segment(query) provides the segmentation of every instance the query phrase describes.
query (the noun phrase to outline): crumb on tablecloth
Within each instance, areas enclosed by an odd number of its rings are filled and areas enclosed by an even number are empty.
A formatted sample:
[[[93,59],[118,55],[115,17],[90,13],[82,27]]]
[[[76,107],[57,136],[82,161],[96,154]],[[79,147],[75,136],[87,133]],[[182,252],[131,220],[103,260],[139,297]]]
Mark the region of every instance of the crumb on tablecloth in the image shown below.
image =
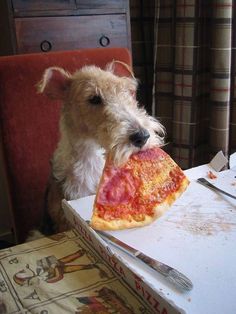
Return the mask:
[[[216,179],[217,177],[212,171],[208,171],[207,173],[207,177],[211,179]]]

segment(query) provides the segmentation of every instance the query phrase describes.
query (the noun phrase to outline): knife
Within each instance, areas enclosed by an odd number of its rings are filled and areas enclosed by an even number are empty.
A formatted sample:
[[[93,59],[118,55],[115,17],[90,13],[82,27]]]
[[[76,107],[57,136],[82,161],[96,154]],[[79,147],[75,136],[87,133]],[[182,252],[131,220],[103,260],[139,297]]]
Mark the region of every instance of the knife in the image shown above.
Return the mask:
[[[233,195],[215,186],[208,181],[204,178],[199,178],[198,177],[197,182],[209,188],[220,192],[221,193],[222,193],[234,199],[236,199],[236,196]]]
[[[190,290],[193,288],[193,284],[189,278],[188,278],[180,272],[173,268],[148,256],[141,252],[128,245],[120,240],[114,237],[113,236],[102,231],[95,230],[98,235],[100,235],[103,240],[107,243],[113,245],[124,252],[130,256],[135,258],[143,262],[147,265],[153,269],[157,271],[165,277],[176,286],[181,289],[184,290]]]

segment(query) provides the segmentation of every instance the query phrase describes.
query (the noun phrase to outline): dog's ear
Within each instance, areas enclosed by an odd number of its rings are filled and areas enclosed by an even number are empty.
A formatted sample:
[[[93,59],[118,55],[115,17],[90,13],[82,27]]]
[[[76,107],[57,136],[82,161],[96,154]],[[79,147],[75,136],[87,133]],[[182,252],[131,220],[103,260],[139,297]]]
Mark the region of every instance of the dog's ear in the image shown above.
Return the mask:
[[[71,75],[61,68],[57,67],[51,67],[47,69],[46,69],[41,80],[37,85],[37,89],[39,93],[43,93],[47,95],[49,97],[53,99],[60,99],[62,100],[66,98],[67,92],[69,87],[71,83]]]
[[[122,79],[124,80],[125,84],[125,85],[127,88],[128,89],[129,89],[131,94],[135,97],[136,97],[137,87],[138,89],[138,80],[130,77],[123,77]]]
[[[138,81],[135,77],[131,67],[127,64],[121,61],[115,60],[113,60],[113,61],[107,64],[105,69],[108,71],[112,72],[114,74],[123,78],[126,82],[127,86],[130,90],[132,95],[136,96],[136,93],[139,81],[138,83]]]
[[[118,76],[123,77],[133,77],[131,78],[135,79],[135,77],[131,67],[127,64],[121,61],[115,60],[113,60],[113,61],[107,64],[105,68],[105,70],[109,71],[113,73]]]

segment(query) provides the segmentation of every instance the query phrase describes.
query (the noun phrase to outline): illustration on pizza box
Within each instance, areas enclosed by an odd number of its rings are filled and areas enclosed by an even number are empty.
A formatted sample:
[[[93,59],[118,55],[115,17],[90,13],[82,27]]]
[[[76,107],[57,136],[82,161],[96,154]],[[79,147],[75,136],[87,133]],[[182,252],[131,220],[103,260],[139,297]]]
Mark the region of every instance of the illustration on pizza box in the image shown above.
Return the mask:
[[[138,298],[137,294],[120,278],[116,274],[96,251],[91,249],[91,245],[75,230],[71,230],[66,232],[49,237],[34,241],[12,248],[4,249],[0,255],[0,263],[1,267],[0,276],[0,313],[21,313],[32,310],[36,313],[56,313],[62,310],[67,313],[115,313],[113,312],[151,314],[152,312],[142,299]]]

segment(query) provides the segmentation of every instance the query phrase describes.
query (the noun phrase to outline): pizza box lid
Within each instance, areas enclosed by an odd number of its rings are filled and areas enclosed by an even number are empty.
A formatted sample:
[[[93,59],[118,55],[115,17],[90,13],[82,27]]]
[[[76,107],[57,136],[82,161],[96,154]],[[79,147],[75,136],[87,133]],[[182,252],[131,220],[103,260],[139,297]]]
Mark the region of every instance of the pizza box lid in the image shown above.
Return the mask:
[[[149,226],[139,228],[108,232],[117,238],[149,256],[175,268],[190,278],[194,286],[191,291],[183,292],[178,290],[159,274],[116,248],[111,248],[131,270],[138,274],[155,292],[161,296],[178,311],[172,313],[183,312],[194,314],[205,313],[211,314],[224,313],[236,313],[236,305],[235,301],[236,289],[236,200],[215,192],[203,186],[195,181],[200,177],[206,177],[208,170],[214,172],[217,176],[215,180],[208,179],[211,183],[232,194],[236,195],[236,173],[234,168],[226,171],[217,172],[208,164],[184,171],[191,182],[187,189],[165,214]],[[74,211],[78,213],[82,220],[91,220],[94,196],[84,198],[67,202],[63,201],[66,212]]]

